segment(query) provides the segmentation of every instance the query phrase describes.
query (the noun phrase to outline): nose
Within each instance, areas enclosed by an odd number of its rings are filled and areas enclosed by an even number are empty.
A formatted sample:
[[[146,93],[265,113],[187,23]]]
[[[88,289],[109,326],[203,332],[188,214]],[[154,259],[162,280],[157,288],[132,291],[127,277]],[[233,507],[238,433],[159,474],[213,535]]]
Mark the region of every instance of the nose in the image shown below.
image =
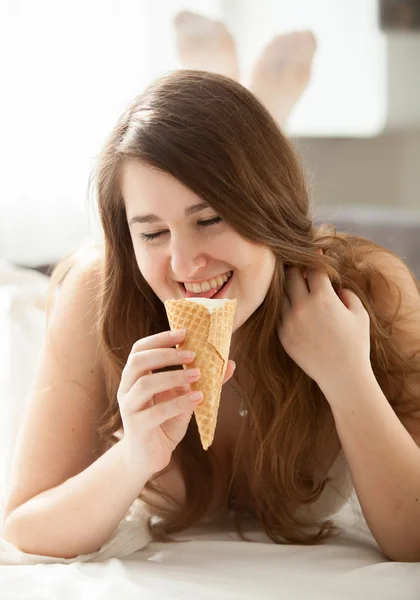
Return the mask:
[[[207,264],[207,260],[200,243],[199,239],[172,235],[170,247],[171,255],[170,257],[171,267],[174,277],[178,281],[188,281],[196,278],[198,273],[205,268]]]

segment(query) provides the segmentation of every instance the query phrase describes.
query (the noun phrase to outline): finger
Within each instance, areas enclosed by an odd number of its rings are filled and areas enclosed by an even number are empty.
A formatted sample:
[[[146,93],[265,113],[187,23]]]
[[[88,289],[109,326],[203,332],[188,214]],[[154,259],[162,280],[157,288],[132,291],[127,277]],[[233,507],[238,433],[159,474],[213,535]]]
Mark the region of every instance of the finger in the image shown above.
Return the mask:
[[[327,273],[323,269],[311,268],[307,267],[307,280],[309,288],[311,293],[332,293],[334,290],[330,279]]]
[[[343,303],[350,311],[355,313],[360,312],[367,312],[362,302],[358,296],[353,292],[347,288],[342,288],[337,292],[339,297]]]
[[[289,267],[286,271],[286,290],[289,300],[292,305],[303,300],[308,297],[309,291],[306,282],[299,268],[295,267]]]
[[[141,339],[136,341],[131,350],[130,354],[147,350],[158,348],[172,347],[178,345],[185,339],[186,329],[180,329],[182,330],[166,331],[150,336]]]
[[[172,366],[184,364],[190,364],[194,359],[197,353],[190,351],[179,350],[172,348],[155,348],[155,349],[136,352],[129,355],[127,362],[122,372],[120,390],[123,393],[127,393],[138,379],[151,371],[163,368],[168,366]]]
[[[171,400],[178,396],[187,394],[191,392],[191,386],[187,384],[186,385],[173,388],[169,390],[154,395],[153,400],[153,404],[156,404],[165,401]]]
[[[152,429],[158,427],[167,421],[188,411],[193,411],[195,407],[199,405],[203,400],[203,396],[202,392],[193,392],[187,395],[181,396],[169,401],[160,403],[141,412],[144,425],[147,429]]]
[[[125,400],[125,409],[131,412],[135,412],[141,409],[152,398],[157,394],[191,383],[196,383],[200,378],[201,374],[199,369],[188,369],[184,370],[171,371],[146,375],[138,379],[131,389]]]
[[[175,392],[176,392],[181,395],[183,395],[187,394],[191,392],[191,386],[190,384],[187,384],[174,388]]]
[[[222,384],[224,384],[232,377],[234,372],[236,368],[236,365],[234,361],[232,360],[228,360],[228,361],[224,378]]]

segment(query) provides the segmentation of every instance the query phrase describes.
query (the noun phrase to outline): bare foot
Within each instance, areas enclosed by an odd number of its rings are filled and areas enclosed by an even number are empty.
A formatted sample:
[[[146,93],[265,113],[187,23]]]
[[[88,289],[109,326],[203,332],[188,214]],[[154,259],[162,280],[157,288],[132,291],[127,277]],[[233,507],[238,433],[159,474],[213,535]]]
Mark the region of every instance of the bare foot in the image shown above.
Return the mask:
[[[239,80],[239,70],[235,43],[233,38],[222,22],[210,19],[199,14],[189,11],[182,11],[174,18],[174,23],[176,35],[176,44],[179,57],[182,64],[185,68],[208,71],[224,75],[236,80]]]
[[[277,36],[264,48],[253,69],[251,76],[250,90],[255,94],[271,113],[281,126],[285,125],[296,103],[301,96],[309,81],[311,72],[312,62],[316,47],[316,39],[311,31],[303,31]]]

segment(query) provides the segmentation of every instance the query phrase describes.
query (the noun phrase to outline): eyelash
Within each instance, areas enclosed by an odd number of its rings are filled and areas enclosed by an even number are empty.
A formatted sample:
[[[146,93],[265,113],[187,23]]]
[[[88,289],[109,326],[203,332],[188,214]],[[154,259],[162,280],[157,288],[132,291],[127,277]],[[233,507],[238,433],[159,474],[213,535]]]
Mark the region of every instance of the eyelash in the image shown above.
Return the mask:
[[[220,223],[222,221],[221,217],[215,217],[211,219],[203,221],[198,221],[197,224],[202,227],[209,227],[216,224]],[[163,232],[158,232],[151,234],[140,234],[140,237],[145,241],[152,241],[160,237],[166,233],[168,232],[164,231],[161,231]]]

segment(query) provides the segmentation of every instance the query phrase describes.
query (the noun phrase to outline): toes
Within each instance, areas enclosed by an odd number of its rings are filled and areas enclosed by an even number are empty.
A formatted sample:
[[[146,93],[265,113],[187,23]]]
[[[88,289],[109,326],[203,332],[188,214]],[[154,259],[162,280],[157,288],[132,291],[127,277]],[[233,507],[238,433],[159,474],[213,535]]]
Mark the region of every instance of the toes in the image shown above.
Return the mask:
[[[292,63],[303,62],[307,61],[309,64],[316,49],[316,39],[314,35],[311,31],[304,31],[300,32],[294,32],[287,34],[280,34],[270,41],[263,52],[261,58],[271,63],[283,64],[287,62]]]
[[[218,23],[198,13],[195,13],[191,11],[182,11],[175,16],[174,23],[175,27],[180,34],[197,38],[211,36],[218,32],[220,28]]]

